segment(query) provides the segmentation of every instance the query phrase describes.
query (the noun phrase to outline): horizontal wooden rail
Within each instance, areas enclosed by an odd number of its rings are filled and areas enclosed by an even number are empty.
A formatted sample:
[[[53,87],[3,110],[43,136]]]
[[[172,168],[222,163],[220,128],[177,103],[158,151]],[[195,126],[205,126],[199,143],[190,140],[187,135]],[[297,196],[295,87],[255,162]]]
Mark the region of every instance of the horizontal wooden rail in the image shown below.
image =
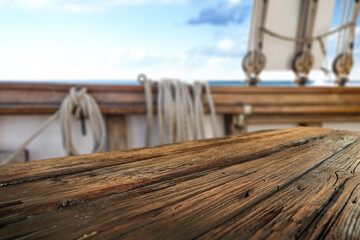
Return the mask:
[[[246,121],[252,123],[277,122],[292,122],[296,123],[303,122],[346,121],[358,121],[360,117],[360,87],[246,87],[224,86],[212,86],[211,90],[217,113],[222,114],[243,114],[244,105],[251,105],[251,112]],[[49,114],[55,112],[73,84],[50,84],[28,83],[5,83],[0,83],[0,114]],[[103,113],[108,115],[131,114],[145,114],[145,101],[144,90],[141,85],[83,85],[99,104]],[[157,90],[155,85],[153,91],[155,104]],[[207,107],[206,100],[204,96],[205,110]]]

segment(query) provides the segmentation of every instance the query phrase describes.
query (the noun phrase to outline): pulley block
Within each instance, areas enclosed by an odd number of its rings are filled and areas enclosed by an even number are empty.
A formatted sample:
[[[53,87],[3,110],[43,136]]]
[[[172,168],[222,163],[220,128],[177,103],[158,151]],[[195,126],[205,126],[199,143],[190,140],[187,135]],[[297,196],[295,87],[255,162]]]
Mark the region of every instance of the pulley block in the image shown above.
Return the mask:
[[[242,63],[242,67],[248,78],[245,83],[251,86],[255,86],[260,80],[258,76],[265,67],[266,61],[265,55],[260,51],[259,50],[255,50],[253,51],[249,51],[244,57]]]
[[[310,51],[303,51],[296,54],[296,55],[292,63],[292,68],[296,75],[297,75],[297,80],[296,78],[295,83],[301,86],[305,85],[308,81],[308,75],[312,68],[314,63],[314,58]]]
[[[353,65],[353,58],[351,54],[347,53],[341,53],[334,59],[332,67],[334,72],[338,78],[345,75],[349,75]]]

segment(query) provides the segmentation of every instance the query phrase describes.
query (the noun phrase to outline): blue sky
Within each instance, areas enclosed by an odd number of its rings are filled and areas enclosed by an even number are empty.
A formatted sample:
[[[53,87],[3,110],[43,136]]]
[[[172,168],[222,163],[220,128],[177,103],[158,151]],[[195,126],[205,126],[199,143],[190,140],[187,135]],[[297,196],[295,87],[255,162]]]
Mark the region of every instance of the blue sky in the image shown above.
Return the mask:
[[[134,79],[142,71],[152,77],[176,77],[186,79],[235,79],[239,80],[245,77],[241,69],[241,60],[246,50],[251,10],[251,1],[246,0],[55,0],[0,0],[0,79],[32,80],[37,79]],[[356,45],[356,65],[352,75],[360,80],[360,40]],[[334,20],[333,24],[335,28],[338,23]],[[358,27],[357,39],[360,36]]]

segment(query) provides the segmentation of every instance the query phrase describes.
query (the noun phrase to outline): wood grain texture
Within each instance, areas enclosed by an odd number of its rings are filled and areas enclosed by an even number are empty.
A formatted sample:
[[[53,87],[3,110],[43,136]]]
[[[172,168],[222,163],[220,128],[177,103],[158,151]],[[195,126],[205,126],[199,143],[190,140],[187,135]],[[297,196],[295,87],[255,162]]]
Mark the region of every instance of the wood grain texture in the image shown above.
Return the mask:
[[[216,86],[212,86],[211,90],[217,114],[236,114],[243,113],[243,104],[252,105],[252,112],[248,122],[252,124],[262,123],[265,121],[268,123],[292,123],[309,122],[304,120],[313,118],[318,122],[323,121],[328,122],[351,121],[358,121],[360,110],[360,88],[356,87],[306,87],[302,88],[296,87],[237,87],[232,86],[226,87]],[[74,85],[68,84],[45,84],[23,83],[0,83],[0,114],[50,114],[56,111],[59,107],[61,102],[68,93],[69,88]],[[136,114],[145,114],[145,99],[143,86],[137,85],[85,85],[89,92],[98,102],[102,112],[107,115]],[[154,112],[156,112],[155,104],[157,89],[155,85],[152,90],[154,94]],[[207,102],[204,96],[204,108],[207,109]],[[299,115],[302,119],[298,121]]]
[[[220,138],[174,144],[145,149],[85,155],[76,157],[52,159],[0,167],[0,239],[121,239],[295,239],[359,239],[360,193],[360,148],[359,133],[309,127],[257,132]]]
[[[108,150],[111,151],[115,151],[124,150],[128,149],[128,140],[127,131],[128,133],[127,124],[127,120],[126,115],[108,115],[106,121],[107,119],[107,126],[108,146]]]

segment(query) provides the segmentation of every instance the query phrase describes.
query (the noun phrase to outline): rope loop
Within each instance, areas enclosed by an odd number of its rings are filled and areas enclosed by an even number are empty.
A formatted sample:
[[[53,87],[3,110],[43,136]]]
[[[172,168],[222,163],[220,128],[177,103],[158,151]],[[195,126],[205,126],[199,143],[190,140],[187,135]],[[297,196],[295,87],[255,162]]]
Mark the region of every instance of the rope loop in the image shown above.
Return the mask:
[[[104,151],[106,139],[106,132],[105,123],[99,108],[94,98],[87,94],[87,88],[76,88],[74,87],[70,89],[69,94],[62,103],[59,111],[60,115],[60,120],[63,142],[64,147],[67,155],[79,155],[81,154],[78,150],[73,144],[72,131],[72,119],[74,114],[76,119],[80,119],[82,114],[88,120],[93,131],[92,132],[94,140],[94,144],[92,152],[95,153]]]
[[[91,96],[86,93],[88,89],[80,87],[74,87],[69,90],[69,94],[63,101],[59,110],[54,113],[48,120],[44,122],[42,126],[29,138],[14,152],[4,161],[5,164],[14,161],[17,155],[22,151],[38,136],[49,126],[59,118],[60,120],[62,134],[63,144],[67,155],[80,155],[81,153],[74,147],[72,136],[72,115],[74,114],[77,119],[81,119],[81,115],[88,119],[93,130],[94,143],[93,152],[100,152],[104,151],[106,139],[106,132],[105,123],[99,108],[95,100]]]
[[[139,74],[137,78],[137,79],[140,84],[144,84],[145,82],[146,80],[147,82],[147,76],[144,74]]]

